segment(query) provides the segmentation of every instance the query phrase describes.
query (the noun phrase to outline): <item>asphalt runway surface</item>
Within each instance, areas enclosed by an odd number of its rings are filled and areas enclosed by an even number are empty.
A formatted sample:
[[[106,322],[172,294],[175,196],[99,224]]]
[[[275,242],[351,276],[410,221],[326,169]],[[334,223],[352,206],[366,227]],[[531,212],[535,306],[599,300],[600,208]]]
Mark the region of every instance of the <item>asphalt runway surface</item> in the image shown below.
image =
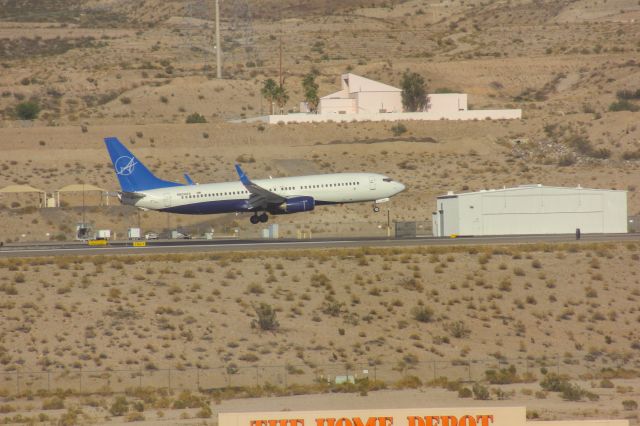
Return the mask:
[[[396,247],[474,245],[503,245],[545,243],[570,243],[627,242],[640,243],[640,233],[632,234],[583,234],[578,242],[573,234],[551,235],[519,235],[446,238],[422,237],[396,239],[392,238],[346,238],[299,240],[294,239],[260,240],[225,239],[213,240],[165,240],[147,241],[145,247],[134,247],[132,241],[120,241],[110,242],[105,246],[90,246],[82,242],[52,242],[7,244],[0,248],[0,257],[29,257],[52,256],[148,254],[226,252],[272,250],[291,250],[370,247]]]

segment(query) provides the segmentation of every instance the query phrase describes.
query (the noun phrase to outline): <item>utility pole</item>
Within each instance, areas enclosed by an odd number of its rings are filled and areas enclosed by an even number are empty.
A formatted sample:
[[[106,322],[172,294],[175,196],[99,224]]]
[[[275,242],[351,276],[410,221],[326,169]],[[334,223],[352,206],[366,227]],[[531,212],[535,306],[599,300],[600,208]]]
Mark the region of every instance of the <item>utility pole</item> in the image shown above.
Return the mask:
[[[279,45],[279,83],[280,87],[283,87],[283,83],[282,66],[282,36],[280,36]]]
[[[215,0],[215,28],[216,56],[217,76],[218,80],[222,78],[222,70],[221,63],[222,59],[221,58],[222,50],[220,42],[220,31],[219,8],[219,0]]]

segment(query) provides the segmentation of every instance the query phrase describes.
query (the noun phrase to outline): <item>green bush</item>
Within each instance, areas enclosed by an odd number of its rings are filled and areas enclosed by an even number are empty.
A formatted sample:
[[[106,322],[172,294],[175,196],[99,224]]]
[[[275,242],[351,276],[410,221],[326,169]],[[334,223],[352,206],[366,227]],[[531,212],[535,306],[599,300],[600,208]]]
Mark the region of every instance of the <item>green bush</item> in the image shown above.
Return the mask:
[[[462,388],[460,388],[458,392],[458,397],[461,398],[471,398],[473,395],[472,391],[468,388],[464,387]]]
[[[111,406],[110,405],[109,412],[114,416],[121,416],[127,413],[129,408],[129,404],[125,396],[117,396],[115,400]]]
[[[509,384],[521,382],[517,374],[516,368],[513,364],[507,368],[496,370],[491,369],[485,371],[486,380],[491,384]]]
[[[629,411],[636,410],[638,407],[638,403],[634,400],[623,400],[622,403],[624,410]]]
[[[426,323],[431,321],[433,317],[434,313],[432,309],[428,307],[424,306],[417,306],[411,309],[411,313],[414,319],[420,322]]]
[[[257,307],[254,307],[257,316],[257,320],[254,319],[251,323],[252,327],[258,327],[264,331],[273,331],[277,330],[279,326],[279,322],[277,321],[275,309],[263,302]]]
[[[617,98],[622,100],[639,99],[640,99],[640,89],[634,90],[636,91],[625,89],[627,90],[621,90],[616,93]]]
[[[58,397],[54,397],[52,398],[44,401],[42,407],[43,410],[54,410],[63,409],[64,407],[64,401],[62,398]]]
[[[625,160],[636,160],[640,159],[640,148],[639,150],[633,151],[626,151],[622,154],[622,158]]]
[[[207,121],[205,117],[200,114],[196,112],[195,112],[186,117],[186,122],[187,124],[200,123],[207,123]]]
[[[484,386],[479,383],[474,383],[472,390],[474,397],[474,399],[479,400],[489,400],[490,398],[490,393],[487,387]]]
[[[36,119],[40,111],[40,107],[37,102],[33,101],[27,101],[21,103],[17,105],[15,110],[18,117],[23,120],[31,120]]]
[[[464,321],[458,320],[445,325],[445,330],[449,332],[452,337],[457,338],[466,338],[471,334],[471,330],[467,326]]]
[[[391,130],[394,135],[395,136],[399,136],[407,132],[407,128],[401,123],[397,123],[397,124],[391,127]]]
[[[566,376],[550,373],[544,377],[540,383],[540,386],[545,390],[555,392],[561,392],[565,387],[569,385],[568,379]]]
[[[615,112],[622,111],[629,111],[634,112],[640,110],[640,107],[626,99],[621,99],[621,100],[611,103],[609,107],[609,111]]]

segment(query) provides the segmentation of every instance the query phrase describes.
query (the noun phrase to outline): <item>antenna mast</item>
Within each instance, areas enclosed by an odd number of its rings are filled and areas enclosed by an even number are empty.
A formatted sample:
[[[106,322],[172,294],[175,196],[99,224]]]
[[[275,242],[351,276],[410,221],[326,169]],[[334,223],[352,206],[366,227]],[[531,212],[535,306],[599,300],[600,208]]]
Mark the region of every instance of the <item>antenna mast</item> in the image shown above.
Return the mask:
[[[216,64],[217,78],[220,79],[222,78],[221,55],[222,51],[220,41],[220,32],[219,9],[219,0],[215,0],[215,32],[216,54]]]

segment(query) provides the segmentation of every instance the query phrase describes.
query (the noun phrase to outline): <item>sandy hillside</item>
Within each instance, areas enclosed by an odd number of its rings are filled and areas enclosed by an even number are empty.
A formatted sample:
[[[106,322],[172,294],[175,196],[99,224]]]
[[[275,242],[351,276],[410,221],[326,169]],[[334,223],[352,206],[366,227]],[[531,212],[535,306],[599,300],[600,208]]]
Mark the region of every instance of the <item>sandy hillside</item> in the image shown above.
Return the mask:
[[[487,370],[514,367],[502,383],[527,382],[502,390],[539,399],[545,375],[559,373],[579,382],[582,388],[601,396],[598,415],[622,417],[621,400],[637,396],[636,384],[619,380],[637,376],[637,346],[638,248],[635,244],[561,245],[482,248],[331,250],[291,252],[185,255],[7,260],[0,262],[0,288],[4,294],[1,309],[3,325],[0,359],[6,372],[2,384],[4,395],[49,388],[110,392],[142,385],[174,389],[216,389],[232,384],[242,389],[261,385],[313,387],[317,377],[327,381],[344,374],[393,387],[421,386],[438,377],[491,384]],[[275,320],[257,314],[261,309],[275,309]],[[460,386],[439,382],[429,384],[458,390]],[[260,318],[275,328],[261,332]],[[259,394],[278,393],[264,387]],[[601,380],[614,380],[613,389]],[[542,413],[556,413],[552,405]],[[551,400],[562,399],[551,392]],[[558,414],[541,414],[547,419]]]
[[[411,1],[383,6],[353,2],[325,10],[306,3],[295,8],[282,4],[279,19],[268,2],[223,11],[224,80],[215,80],[209,14],[203,5],[149,2],[131,9],[121,2],[55,2],[37,16],[29,13],[29,2],[7,5],[7,21],[0,23],[1,44],[0,120],[0,186],[24,182],[51,193],[68,184],[87,182],[115,192],[118,188],[101,141],[104,136],[115,135],[127,143],[162,177],[181,181],[186,170],[199,182],[236,179],[231,164],[242,160],[251,176],[260,177],[339,171],[379,171],[405,182],[409,189],[388,204],[391,220],[418,220],[427,233],[434,197],[448,191],[475,190],[533,183],[629,190],[629,215],[640,211],[637,193],[640,130],[636,124],[638,111],[610,111],[620,107],[633,110],[638,103],[633,97],[640,84],[637,54],[638,27],[633,21],[640,8],[634,1],[619,0],[606,3],[520,0],[507,3],[470,1],[463,2]],[[394,135],[391,124],[362,123],[271,126],[226,123],[226,119],[258,115],[270,109],[259,93],[265,78],[278,78],[280,42],[283,52],[284,81],[291,97],[285,109],[295,111],[302,97],[301,78],[312,69],[317,70],[320,96],[337,90],[339,74],[348,71],[396,85],[407,68],[424,76],[429,90],[469,92],[471,108],[523,108],[523,120],[506,122],[407,122],[405,133]],[[1,234],[4,241],[72,238],[74,225],[82,218],[80,194],[63,195],[65,208],[55,212],[33,212],[34,198],[8,196],[0,200]],[[294,236],[300,228],[321,235],[383,233],[387,215],[373,215],[370,206],[361,205],[274,219],[283,226],[283,235]],[[179,217],[146,213],[140,216],[141,225],[152,232],[184,225],[199,233],[211,229],[225,235],[237,229],[240,235],[257,236],[261,230],[248,226],[247,217]],[[111,228],[122,236],[128,226],[138,223],[138,215],[130,209],[100,207],[88,212],[96,228]],[[31,100],[41,105],[37,121],[16,121],[16,105]],[[205,116],[207,124],[184,124],[187,116],[196,112]],[[58,19],[61,7],[68,11],[67,20]],[[100,204],[95,195],[84,204]]]

